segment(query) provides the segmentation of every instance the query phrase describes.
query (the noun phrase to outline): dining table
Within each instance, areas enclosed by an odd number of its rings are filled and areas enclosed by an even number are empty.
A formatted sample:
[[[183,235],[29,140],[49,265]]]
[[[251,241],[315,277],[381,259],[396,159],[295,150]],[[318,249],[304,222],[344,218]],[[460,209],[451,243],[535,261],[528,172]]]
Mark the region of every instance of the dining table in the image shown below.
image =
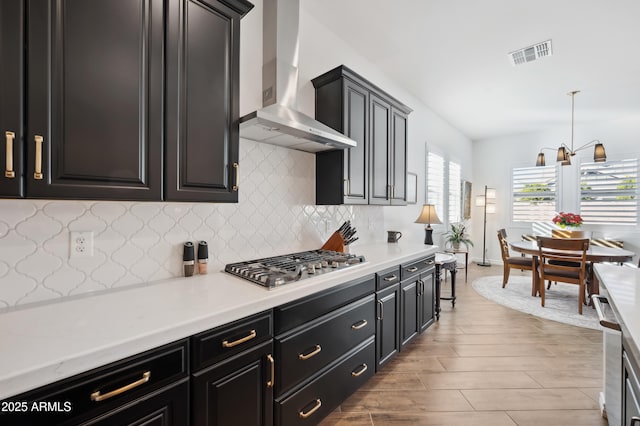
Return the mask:
[[[590,264],[603,262],[622,263],[632,260],[635,253],[625,249],[614,247],[606,247],[590,245],[586,253],[586,259]],[[532,256],[533,269],[532,274],[532,296],[536,296],[539,294],[540,278],[538,271],[538,261],[539,249],[536,241],[516,241],[509,244],[512,249],[517,252]],[[599,294],[599,285],[597,277],[593,272],[593,268],[589,268],[588,277],[589,299],[592,294]]]

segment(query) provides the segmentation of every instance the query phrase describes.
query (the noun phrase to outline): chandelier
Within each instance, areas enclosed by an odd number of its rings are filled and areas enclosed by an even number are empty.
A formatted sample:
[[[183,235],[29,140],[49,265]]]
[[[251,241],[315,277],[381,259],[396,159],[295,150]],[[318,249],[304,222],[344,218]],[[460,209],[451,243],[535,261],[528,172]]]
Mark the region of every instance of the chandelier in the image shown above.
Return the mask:
[[[598,140],[593,140],[575,149],[574,148],[574,96],[581,91],[573,91],[566,94],[571,96],[571,134],[570,147],[563,143],[560,146],[557,150],[557,155],[556,160],[563,166],[571,164],[571,157],[576,155],[577,152],[587,148],[594,147],[594,162],[606,162],[606,155],[604,145]],[[556,150],[552,148],[543,147],[537,155],[536,166],[545,166],[545,156],[542,150]]]

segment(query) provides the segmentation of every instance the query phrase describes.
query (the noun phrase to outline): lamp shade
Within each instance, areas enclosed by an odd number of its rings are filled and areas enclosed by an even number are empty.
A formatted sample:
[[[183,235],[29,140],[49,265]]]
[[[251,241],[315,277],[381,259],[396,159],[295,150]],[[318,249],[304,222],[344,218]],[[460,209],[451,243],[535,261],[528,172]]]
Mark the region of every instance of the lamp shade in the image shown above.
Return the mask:
[[[546,165],[545,161],[545,157],[544,153],[540,152],[537,157],[536,164],[536,166],[544,166]]]
[[[442,223],[437,214],[435,207],[435,205],[431,204],[424,204],[421,211],[419,216],[415,221],[415,223],[430,224],[440,224]]]
[[[594,162],[605,162],[606,160],[606,154],[604,146],[602,143],[598,143],[595,145],[594,152]]]

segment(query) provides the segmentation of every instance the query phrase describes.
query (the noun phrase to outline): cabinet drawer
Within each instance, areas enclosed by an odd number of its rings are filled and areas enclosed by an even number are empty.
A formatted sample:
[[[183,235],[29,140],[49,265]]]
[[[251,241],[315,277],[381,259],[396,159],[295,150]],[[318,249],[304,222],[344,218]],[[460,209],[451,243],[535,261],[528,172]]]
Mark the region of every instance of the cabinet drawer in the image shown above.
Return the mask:
[[[278,335],[306,323],[363,297],[373,293],[375,284],[373,275],[354,280],[325,291],[309,296],[282,306],[275,309],[274,313],[275,319],[275,334]]]
[[[223,359],[236,354],[254,345],[270,339],[272,335],[273,323],[271,311],[266,311],[196,335],[192,336],[192,349],[193,369],[197,370],[206,366],[211,365]]]
[[[380,290],[393,285],[399,283],[401,278],[400,275],[400,270],[399,266],[396,266],[376,273],[376,290]]]
[[[317,378],[287,398],[275,401],[276,425],[314,425],[331,412],[350,395],[373,376],[375,368],[375,347],[373,335]]]
[[[7,425],[18,424],[22,425],[51,424],[76,424],[111,411],[153,392],[160,388],[187,376],[188,372],[188,339],[146,352],[38,389],[12,398],[12,401],[25,401],[32,407],[33,402],[44,402],[49,407],[59,407],[54,410],[50,409],[46,412],[30,410],[14,418],[0,414],[0,424]]]
[[[313,322],[298,329],[291,334],[278,338],[276,345],[276,358],[278,367],[276,374],[276,394],[282,395],[296,385],[314,374],[364,340],[375,334],[375,297],[373,294],[324,316]]]
[[[413,262],[401,265],[401,279],[404,280],[417,275],[421,273],[425,272],[429,269],[435,267],[435,256],[430,256]]]

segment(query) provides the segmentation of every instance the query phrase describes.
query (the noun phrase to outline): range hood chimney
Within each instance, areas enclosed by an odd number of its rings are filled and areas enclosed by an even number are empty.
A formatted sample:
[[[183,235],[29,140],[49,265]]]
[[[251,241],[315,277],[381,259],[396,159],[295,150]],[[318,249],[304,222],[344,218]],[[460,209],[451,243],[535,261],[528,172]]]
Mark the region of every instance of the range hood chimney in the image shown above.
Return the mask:
[[[263,108],[240,118],[240,137],[252,140],[308,152],[314,152],[355,147],[356,142],[331,128],[298,111],[297,100],[299,41],[299,0],[264,0],[263,7],[263,67],[262,72]]]

